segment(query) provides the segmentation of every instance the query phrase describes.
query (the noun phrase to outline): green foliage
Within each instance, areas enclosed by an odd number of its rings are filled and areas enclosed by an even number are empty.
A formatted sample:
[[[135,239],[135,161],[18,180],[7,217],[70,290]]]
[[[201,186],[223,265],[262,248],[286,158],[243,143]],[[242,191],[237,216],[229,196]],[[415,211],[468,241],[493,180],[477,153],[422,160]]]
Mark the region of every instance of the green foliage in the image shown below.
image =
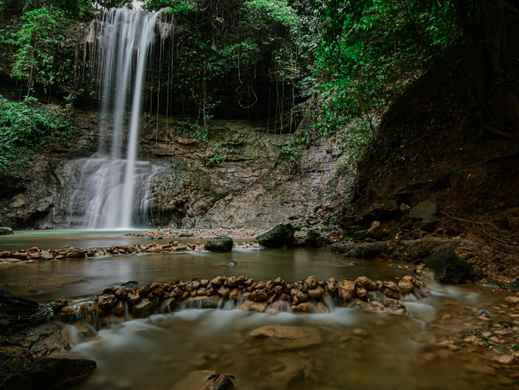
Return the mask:
[[[149,9],[154,9],[167,8],[167,11],[173,14],[180,15],[185,15],[195,11],[197,7],[196,6],[196,2],[193,0],[146,0],[144,3],[145,7]]]
[[[365,148],[374,136],[373,116],[380,116],[392,100],[436,58],[449,46],[457,40],[458,34],[455,22],[455,12],[453,3],[448,1],[424,0],[382,0],[354,1],[322,0],[320,10],[320,17],[322,36],[315,58],[316,77],[319,81],[318,88],[322,101],[322,110],[317,122],[317,128],[321,135],[327,135],[338,130],[348,131],[352,133],[346,140],[352,141],[354,150]],[[350,124],[354,118],[363,119]]]
[[[264,82],[295,82],[299,75],[296,50],[298,39],[298,15],[286,0],[228,0],[224,2],[213,0],[148,0],[145,4],[148,9],[166,8],[174,15],[175,33],[174,56],[165,55],[164,59],[173,57],[173,64],[167,63],[162,66],[170,66],[174,73],[162,72],[161,84],[171,85],[176,99],[182,101],[187,113],[197,115],[200,123],[206,126],[208,121],[222,106],[232,104],[244,110],[254,107],[258,102],[258,96],[255,89],[255,82],[260,79]],[[174,82],[169,81],[172,75]]]
[[[15,56],[15,60],[12,71],[12,76],[17,79],[27,81],[29,95],[35,84],[41,85],[46,90],[58,81],[58,75],[60,68],[60,63],[57,57],[58,49],[65,39],[64,28],[67,24],[62,11],[57,9],[44,7],[34,9],[25,13],[23,17],[23,22],[20,29],[16,34],[16,44],[17,50]]]
[[[221,165],[225,160],[225,157],[223,152],[219,146],[217,145],[214,149],[211,155],[208,159],[206,165],[208,167],[217,167]]]
[[[244,4],[247,16],[250,20],[267,19],[283,25],[290,28],[294,29],[298,28],[300,20],[294,9],[290,6],[286,0],[246,0]]]
[[[190,137],[200,142],[207,143],[209,134],[207,127],[200,126],[200,125],[191,121],[176,121],[176,134]]]
[[[66,118],[65,114],[58,110],[52,110],[38,105],[36,99],[28,98],[23,102],[9,101],[0,95],[0,172],[16,172],[23,168],[36,152],[40,151],[44,146],[54,142],[62,143],[70,137],[73,133],[72,125]]]

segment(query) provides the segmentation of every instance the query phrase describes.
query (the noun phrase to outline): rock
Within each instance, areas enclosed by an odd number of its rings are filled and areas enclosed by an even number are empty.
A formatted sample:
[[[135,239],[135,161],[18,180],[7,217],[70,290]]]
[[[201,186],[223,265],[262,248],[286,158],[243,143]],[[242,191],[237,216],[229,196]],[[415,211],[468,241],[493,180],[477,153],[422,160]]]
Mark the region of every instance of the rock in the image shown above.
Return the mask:
[[[459,284],[475,280],[479,277],[469,262],[457,256],[453,248],[448,247],[444,247],[435,250],[432,254],[425,259],[425,265],[433,271],[437,280],[443,283],[452,284]]]
[[[407,275],[407,276],[402,277],[400,281],[398,283],[399,290],[402,295],[406,295],[412,293],[414,289],[414,278],[411,276]]]
[[[155,307],[154,303],[147,299],[143,299],[143,300],[139,302],[139,303],[132,307],[132,315],[138,318],[142,318],[150,316],[153,312]]]
[[[313,299],[317,299],[315,300],[321,299],[324,294],[324,289],[321,287],[317,287],[317,288],[309,290],[308,293],[308,295]]]
[[[343,304],[346,304],[350,302],[355,296],[355,284],[353,281],[345,280],[341,282],[340,283],[338,287],[338,294]]]
[[[327,244],[326,243],[326,238],[317,230],[308,230],[305,235],[304,240],[304,245],[308,247],[314,248],[318,248],[322,247]]]
[[[208,297],[210,296],[196,296],[198,297],[190,298],[183,303],[186,308],[205,309],[214,309],[218,308],[218,306],[220,299],[216,296]]]
[[[305,302],[306,303],[301,303],[293,307],[292,308],[293,312],[296,313],[311,313],[313,310],[313,306],[311,303]]]
[[[519,296],[509,296],[505,298],[505,301],[509,304],[519,304]]]
[[[269,351],[280,351],[300,349],[311,347],[322,343],[322,338],[317,328],[305,327],[278,325],[266,325],[249,332],[249,337],[256,339],[264,339],[268,340],[266,346]]]
[[[227,236],[219,236],[208,241],[205,245],[205,249],[214,252],[221,252],[219,253],[227,252],[231,252],[234,245],[234,242],[232,238]]]
[[[15,390],[22,389],[26,390],[37,389],[69,389],[75,385],[77,385],[89,377],[97,367],[95,361],[75,357],[59,358],[40,358],[32,360],[25,357],[7,355],[0,352],[0,359],[2,370],[0,370],[0,381],[3,390]]]
[[[265,312],[267,308],[267,303],[263,302],[264,303],[249,301],[251,300],[248,300],[244,302],[239,306],[239,310],[260,312]]]
[[[514,362],[515,358],[513,355],[499,355],[501,356],[497,356],[494,360],[499,363],[504,365],[508,365]]]
[[[115,295],[107,294],[103,295],[102,295],[97,298],[97,302],[98,306],[103,313],[108,313],[117,303],[117,299]]]
[[[0,236],[7,235],[13,235],[14,233],[14,232],[11,228],[7,227],[0,227]]]
[[[256,238],[259,244],[265,247],[270,248],[281,248],[287,246],[291,246],[294,241],[294,235],[295,231],[294,227],[290,224],[281,224],[276,226],[270,230],[264,233],[257,236]]]
[[[420,220],[424,223],[428,224],[436,221],[437,219],[436,215],[438,210],[436,203],[429,200],[425,200],[427,201],[420,202],[409,211],[409,215],[411,218]]]
[[[355,286],[358,287],[362,288],[368,291],[372,291],[377,289],[377,286],[375,282],[364,276],[359,276],[355,281]]]

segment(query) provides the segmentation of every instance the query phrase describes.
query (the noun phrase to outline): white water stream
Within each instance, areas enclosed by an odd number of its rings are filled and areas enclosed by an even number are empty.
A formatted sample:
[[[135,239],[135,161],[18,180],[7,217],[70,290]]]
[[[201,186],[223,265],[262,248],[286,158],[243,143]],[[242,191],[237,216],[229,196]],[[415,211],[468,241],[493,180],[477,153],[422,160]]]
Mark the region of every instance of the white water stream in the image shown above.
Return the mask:
[[[136,6],[134,9],[120,8],[105,11],[99,20],[93,23],[88,38],[94,58],[101,98],[99,140],[98,151],[92,158],[77,160],[81,177],[71,199],[71,215],[79,216],[79,221],[71,221],[71,224],[78,224],[85,228],[126,229],[138,224],[146,224],[152,195],[151,190],[152,180],[161,169],[148,162],[138,160],[139,136],[143,102],[143,95],[148,57],[157,35],[160,12],[146,12]]]

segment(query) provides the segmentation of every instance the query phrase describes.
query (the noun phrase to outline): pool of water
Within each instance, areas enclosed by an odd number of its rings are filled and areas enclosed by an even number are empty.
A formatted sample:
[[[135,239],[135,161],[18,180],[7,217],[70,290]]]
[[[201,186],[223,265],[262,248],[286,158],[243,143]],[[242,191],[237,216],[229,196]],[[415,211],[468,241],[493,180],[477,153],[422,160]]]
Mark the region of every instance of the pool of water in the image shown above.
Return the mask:
[[[327,314],[295,315],[287,313],[271,315],[229,310],[185,310],[166,315],[157,315],[145,320],[132,321],[100,332],[95,339],[78,344],[73,350],[98,361],[99,368],[91,379],[79,388],[83,390],[91,390],[103,388],[119,389],[188,390],[205,389],[202,382],[213,371],[235,375],[238,389],[256,390],[277,389],[337,390],[341,389],[372,390],[380,389],[425,390],[442,389],[481,390],[502,388],[496,378],[477,371],[473,367],[485,367],[486,363],[477,356],[431,347],[439,340],[448,336],[448,331],[434,328],[434,318],[447,300],[450,304],[448,311],[452,313],[460,311],[474,299],[459,289],[456,300],[446,291],[423,302],[413,304],[410,317],[400,316],[365,314],[349,309],[339,309]],[[250,333],[262,326],[289,326],[287,338],[256,338]]]
[[[42,249],[55,249],[67,247],[89,248],[90,247],[108,247],[118,245],[127,245],[139,243],[146,241],[146,239],[126,236],[129,233],[134,233],[144,231],[139,229],[131,230],[92,230],[70,229],[57,229],[53,230],[31,231],[16,231],[14,235],[0,236],[0,250],[9,250],[26,249],[36,246]]]
[[[98,362],[96,373],[77,390],[109,389],[120,390],[202,390],[205,378],[213,371],[233,374],[236,378],[237,389],[258,390],[274,389],[333,390],[345,389],[368,390],[386,389],[417,390],[455,389],[460,390],[506,389],[500,378],[485,371],[487,363],[480,355],[438,348],[438,342],[449,338],[454,329],[443,325],[440,319],[454,316],[461,329],[465,329],[471,321],[478,321],[478,308],[491,306],[494,296],[485,292],[434,285],[433,295],[425,300],[405,302],[410,316],[368,314],[348,309],[338,309],[328,314],[295,315],[288,313],[271,315],[231,310],[182,310],[174,313],[126,322],[98,332],[94,338],[82,339],[80,327],[69,327],[75,351]],[[256,279],[269,279],[279,276],[288,280],[304,279],[308,274],[323,278],[354,278],[363,274],[373,279],[389,280],[407,273],[404,265],[384,262],[349,259],[325,250],[264,250],[239,248],[230,254],[191,253],[131,255],[83,260],[22,263],[0,267],[0,286],[16,294],[44,301],[58,297],[80,297],[97,293],[106,287],[132,280],[143,283],[198,278],[210,278],[217,275],[243,274]],[[20,234],[0,241],[0,247],[6,249],[18,247],[107,246],[135,242],[121,232],[54,231]],[[295,338],[254,338],[250,332],[263,326],[281,326],[289,326],[287,333],[295,332]]]
[[[97,293],[107,287],[129,281],[136,281],[143,283],[158,281],[189,280],[196,278],[210,278],[220,275],[243,274],[258,280],[263,280],[278,277],[288,280],[299,280],[313,274],[324,280],[330,277],[343,278],[352,278],[363,275],[376,279],[382,279],[403,274],[404,270],[396,268],[386,263],[348,259],[328,251],[299,249],[289,250],[269,250],[245,249],[235,251],[231,254],[216,254],[207,252],[195,253],[155,254],[132,255],[92,259],[84,261],[72,260],[61,260],[32,263],[22,263],[0,269],[0,285],[15,294],[42,300],[46,300],[62,296],[67,297],[78,297]],[[231,260],[237,265],[231,267]]]

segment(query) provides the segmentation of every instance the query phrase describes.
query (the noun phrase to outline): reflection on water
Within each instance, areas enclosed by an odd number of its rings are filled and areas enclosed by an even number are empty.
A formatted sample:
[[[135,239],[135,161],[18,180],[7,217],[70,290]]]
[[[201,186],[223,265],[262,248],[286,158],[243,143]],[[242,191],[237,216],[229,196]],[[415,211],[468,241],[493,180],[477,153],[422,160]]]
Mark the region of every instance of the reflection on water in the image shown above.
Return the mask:
[[[384,279],[403,273],[381,262],[354,261],[327,251],[298,249],[294,250],[239,250],[229,254],[200,253],[154,254],[119,256],[111,258],[93,259],[86,261],[68,260],[23,264],[0,271],[0,285],[16,294],[43,300],[59,296],[74,297],[95,294],[107,287],[132,280],[144,283],[155,281],[189,280],[195,278],[209,278],[219,275],[243,274],[258,280],[270,279],[279,276],[287,280],[301,280],[312,274],[324,279],[331,277],[342,278],[352,278],[363,275],[376,279]],[[227,266],[232,258],[236,262],[236,266],[232,267]]]

